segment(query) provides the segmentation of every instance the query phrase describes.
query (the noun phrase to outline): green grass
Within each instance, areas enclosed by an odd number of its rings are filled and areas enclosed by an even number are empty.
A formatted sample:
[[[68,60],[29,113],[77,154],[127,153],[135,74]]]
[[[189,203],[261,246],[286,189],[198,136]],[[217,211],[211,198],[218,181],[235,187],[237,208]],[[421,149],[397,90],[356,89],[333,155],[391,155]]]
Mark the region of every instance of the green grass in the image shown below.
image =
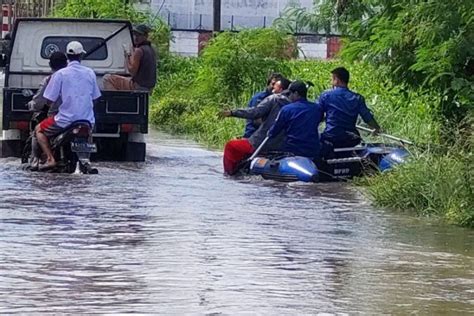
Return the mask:
[[[414,158],[412,162],[399,167],[395,171],[362,180],[367,185],[368,191],[374,199],[376,204],[402,210],[412,209],[422,216],[435,215],[445,220],[449,223],[470,227],[474,227],[474,174],[471,169],[474,164],[473,155],[465,152],[451,152],[444,155],[438,155],[426,153]]]

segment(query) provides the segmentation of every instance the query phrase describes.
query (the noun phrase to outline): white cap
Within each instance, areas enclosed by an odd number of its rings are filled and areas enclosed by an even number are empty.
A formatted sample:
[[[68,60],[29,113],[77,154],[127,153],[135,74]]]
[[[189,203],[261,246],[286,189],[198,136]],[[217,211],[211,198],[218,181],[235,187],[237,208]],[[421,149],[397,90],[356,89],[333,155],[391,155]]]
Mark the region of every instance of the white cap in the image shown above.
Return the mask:
[[[83,45],[80,42],[76,41],[72,41],[67,44],[66,53],[70,55],[78,55],[87,52],[83,49]]]

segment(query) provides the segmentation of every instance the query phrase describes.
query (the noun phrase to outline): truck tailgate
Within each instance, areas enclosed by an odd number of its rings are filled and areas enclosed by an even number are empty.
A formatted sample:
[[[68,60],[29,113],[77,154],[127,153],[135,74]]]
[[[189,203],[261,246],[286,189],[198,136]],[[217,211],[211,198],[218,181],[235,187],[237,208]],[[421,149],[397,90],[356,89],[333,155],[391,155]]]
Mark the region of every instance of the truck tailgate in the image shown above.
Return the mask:
[[[136,91],[102,91],[102,95],[94,107],[95,116],[96,120],[96,124],[130,124],[139,125],[141,133],[148,133],[148,93]],[[22,89],[14,88],[4,88],[3,93],[4,100],[3,103],[3,129],[9,129],[10,122],[21,121],[29,121],[32,113],[27,109],[27,102],[32,98],[23,96]]]

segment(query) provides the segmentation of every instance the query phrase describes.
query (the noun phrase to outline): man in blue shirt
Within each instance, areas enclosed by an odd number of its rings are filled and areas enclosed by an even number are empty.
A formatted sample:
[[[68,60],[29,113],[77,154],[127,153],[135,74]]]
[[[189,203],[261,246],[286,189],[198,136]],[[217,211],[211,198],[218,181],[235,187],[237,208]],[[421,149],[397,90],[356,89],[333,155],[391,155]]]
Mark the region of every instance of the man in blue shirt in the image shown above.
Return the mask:
[[[283,130],[286,135],[285,142],[281,150],[285,152],[289,152],[299,156],[308,157],[315,159],[319,159],[319,145],[318,125],[321,115],[318,107],[314,103],[307,101],[307,87],[305,83],[301,81],[293,81],[289,87],[289,98],[291,103],[282,108],[275,123],[269,130],[268,135],[270,139],[277,136]]]
[[[265,90],[256,93],[251,99],[248,104],[248,108],[252,108],[256,107],[259,103],[272,94],[273,87],[276,82],[284,77],[279,73],[272,73],[269,77],[267,81],[267,86]],[[248,138],[258,129],[259,125],[252,119],[247,119],[245,128],[243,138]]]
[[[361,139],[356,127],[356,122],[359,114],[364,121],[378,133],[380,131],[380,127],[371,112],[367,107],[364,98],[360,95],[348,89],[349,77],[349,72],[343,66],[332,70],[332,81],[333,89],[323,92],[317,101],[317,104],[320,110],[325,117],[326,126],[324,131],[321,136],[321,141],[325,155],[329,153],[333,148],[352,147],[360,143]]]

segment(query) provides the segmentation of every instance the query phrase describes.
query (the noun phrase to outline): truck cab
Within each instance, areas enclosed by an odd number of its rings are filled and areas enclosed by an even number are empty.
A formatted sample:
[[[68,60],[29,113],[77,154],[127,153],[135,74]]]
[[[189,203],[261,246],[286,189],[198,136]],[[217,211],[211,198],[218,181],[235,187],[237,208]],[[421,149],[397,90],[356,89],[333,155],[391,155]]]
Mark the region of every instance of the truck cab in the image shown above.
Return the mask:
[[[104,91],[102,82],[103,76],[107,74],[129,75],[125,66],[124,48],[131,49],[133,41],[131,22],[123,20],[70,19],[36,18],[20,18],[16,20],[4,63],[5,71],[5,81],[3,92],[2,140],[0,144],[0,157],[20,157],[22,150],[29,135],[29,123],[32,114],[28,109],[27,104],[31,97],[25,90],[37,91],[39,84],[45,77],[50,75],[49,58],[51,54],[57,51],[65,52],[66,46],[70,41],[80,41],[87,53],[81,63],[95,71],[102,95],[94,107],[96,122],[93,137],[98,149],[95,159],[104,160],[129,161],[144,161],[146,149],[144,136],[148,131],[148,113],[149,93],[141,91]]]

